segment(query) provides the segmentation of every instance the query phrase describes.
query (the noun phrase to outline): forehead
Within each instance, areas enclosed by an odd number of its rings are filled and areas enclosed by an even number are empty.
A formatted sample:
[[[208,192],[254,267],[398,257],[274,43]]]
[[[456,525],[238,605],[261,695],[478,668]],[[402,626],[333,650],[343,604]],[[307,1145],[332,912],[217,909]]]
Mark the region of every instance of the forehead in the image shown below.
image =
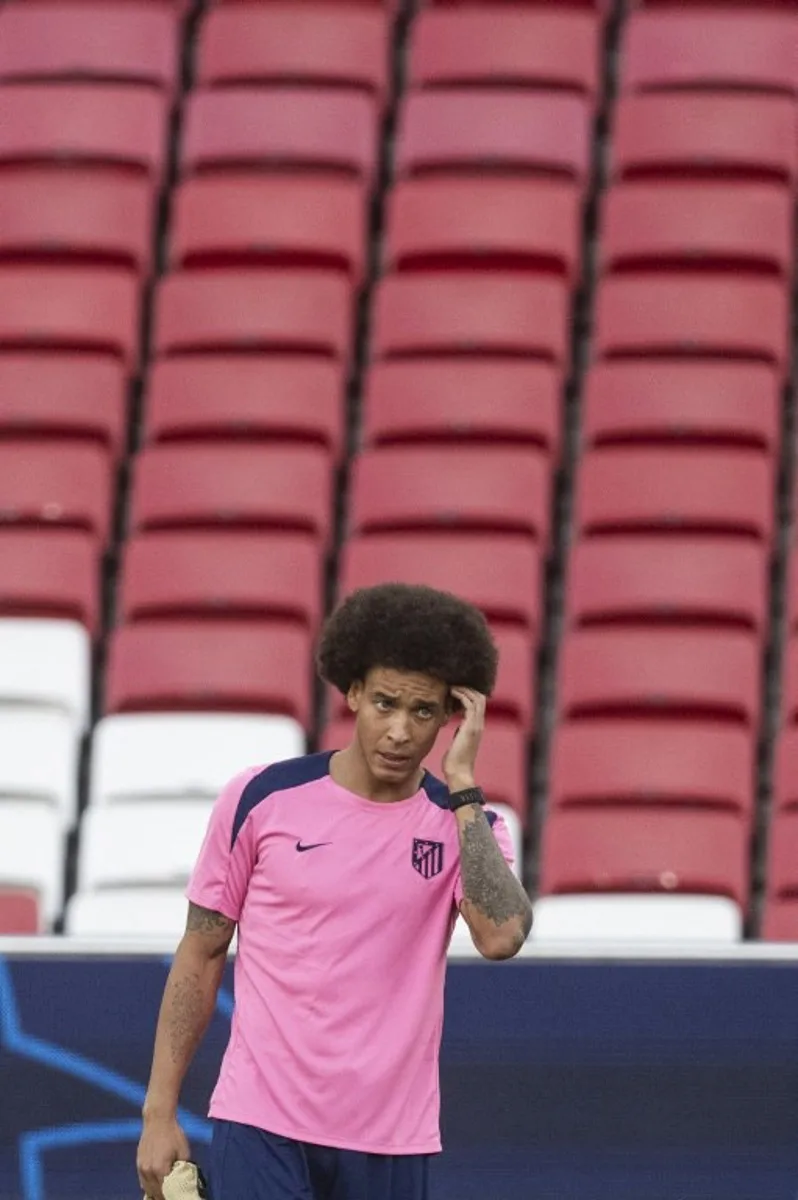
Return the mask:
[[[407,702],[416,702],[421,701],[443,703],[446,697],[447,689],[445,684],[432,676],[423,673],[402,671],[391,668],[376,667],[369,671],[366,680],[366,686],[371,691],[379,691]]]

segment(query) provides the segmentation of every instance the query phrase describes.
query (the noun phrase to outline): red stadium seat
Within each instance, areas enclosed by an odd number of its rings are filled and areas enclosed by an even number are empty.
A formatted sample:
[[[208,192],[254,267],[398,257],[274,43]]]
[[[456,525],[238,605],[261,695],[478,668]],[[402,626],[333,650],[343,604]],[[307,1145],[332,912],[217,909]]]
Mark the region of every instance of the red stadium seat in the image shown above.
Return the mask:
[[[499,654],[499,663],[495,688],[487,706],[491,724],[496,720],[511,721],[524,730],[531,731],[534,712],[535,678],[535,658],[533,641],[523,629],[509,627],[493,627],[492,632]],[[350,717],[345,697],[332,688],[328,688],[331,717]]]
[[[121,620],[125,623],[164,617],[257,619],[274,618],[295,620],[314,630],[321,616],[322,588],[320,551],[312,537],[279,533],[181,532],[151,532],[136,536],[126,545],[121,586]]]
[[[647,809],[656,806],[731,810],[750,820],[754,810],[756,743],[751,733],[737,728],[691,722],[621,720],[564,722],[557,728],[553,740],[550,774],[550,803],[553,809],[631,806]]]
[[[239,169],[312,168],[318,171],[337,171],[369,181],[376,167],[378,122],[375,102],[366,95],[320,89],[234,88],[196,91],[187,101],[182,166],[185,172]]]
[[[527,742],[524,732],[511,722],[493,719],[486,724],[479,750],[479,777],[480,785],[490,804],[503,804],[513,809],[524,824],[527,818]],[[322,734],[320,749],[332,751],[342,749],[351,739],[354,728],[354,720],[341,717],[327,724]],[[432,752],[426,761],[426,767],[437,778],[443,779],[442,760],[450,745],[452,736],[457,726],[456,718],[452,718],[449,728],[441,731]]]
[[[763,915],[761,932],[760,936],[763,941],[778,942],[798,942],[798,899],[788,899],[783,901],[777,900],[765,901]]]
[[[683,3],[668,12],[638,12],[628,21],[621,60],[622,68],[621,86],[624,91],[695,89],[769,91],[797,94],[798,80],[795,65],[798,37],[794,12],[762,11],[762,3],[741,10],[691,12]]]
[[[554,0],[560,9],[569,9],[574,8],[605,13],[611,8],[612,0]],[[474,5],[475,0],[423,0],[428,7],[455,9],[462,7],[470,8]],[[494,11],[498,9],[500,17],[504,17],[508,7],[507,0],[477,0],[475,5],[488,11]],[[548,5],[549,0],[516,0],[515,7],[528,8],[533,9]]]
[[[768,841],[767,884],[767,896],[770,901],[798,900],[798,870],[796,866],[796,856],[798,852],[798,812],[791,810],[783,810],[775,814],[771,822]]]
[[[359,283],[363,272],[366,247],[367,201],[363,186],[351,179],[329,179],[321,187],[317,178],[283,176],[263,177],[241,176],[237,178],[205,176],[188,180],[176,191],[170,248],[171,267],[220,267],[259,265],[325,268],[343,271]]]
[[[121,360],[130,370],[135,362],[139,336],[138,287],[136,278],[123,268],[89,268],[57,265],[36,267],[0,266],[0,348],[11,350],[43,349],[103,353]]]
[[[153,621],[123,626],[111,636],[105,708],[106,713],[142,711],[237,711],[288,715],[307,728],[311,718],[310,634],[294,622],[245,620],[233,622],[209,619],[191,622]]]
[[[479,86],[561,88],[593,97],[599,88],[599,22],[587,12],[540,9],[507,8],[498,19],[490,7],[473,7],[465,10],[422,12],[413,27],[409,66],[409,82],[412,87]]]
[[[793,635],[788,639],[784,654],[782,694],[782,717],[785,725],[798,725],[798,639]]]
[[[429,442],[441,443],[532,444],[543,447],[555,461],[559,454],[561,373],[548,363],[485,359],[479,360],[400,360],[375,364],[366,377],[363,419],[363,438],[369,445]]]
[[[381,98],[388,85],[389,29],[386,15],[377,8],[303,6],[294,0],[290,3],[250,3],[241,7],[223,6],[210,12],[200,33],[197,83],[202,86],[276,84],[290,84],[358,88]]]
[[[264,438],[322,443],[337,460],[343,448],[345,380],[341,362],[306,356],[223,356],[184,355],[156,362],[151,373],[145,417],[147,441],[242,439]],[[0,358],[0,378],[2,382],[2,362]]]
[[[382,9],[392,13],[397,7],[401,0],[347,0],[347,7],[358,7]],[[253,0],[216,0],[216,4],[222,7],[237,7],[245,9],[253,4]],[[341,0],[309,0],[309,4],[324,9],[328,4],[341,5]],[[280,3],[282,0],[263,0],[264,5],[268,3]],[[304,0],[297,0],[297,7],[304,7]]]
[[[120,265],[144,274],[149,270],[152,253],[154,198],[149,181],[142,177],[104,174],[94,169],[80,169],[66,172],[34,167],[0,174],[0,259],[59,261]]]
[[[75,438],[99,442],[116,456],[122,449],[126,420],[126,383],[124,370],[119,362],[98,356],[42,354],[0,354],[0,438],[11,437]]]
[[[498,447],[436,448],[386,448],[364,451],[353,463],[350,514],[352,533],[433,531],[438,530],[524,534],[544,544],[548,538],[550,469],[543,455],[535,450]]]
[[[155,347],[159,354],[202,352],[251,352],[256,350],[289,351],[320,354],[345,359],[349,352],[352,300],[351,288],[344,276],[332,271],[301,272],[284,269],[238,269],[203,273],[179,272],[164,278],[156,300]]]
[[[789,728],[781,731],[776,739],[774,761],[772,797],[775,810],[798,810],[798,728]]]
[[[167,146],[168,98],[156,91],[119,86],[102,86],[94,84],[43,85],[0,85],[0,168],[27,163],[90,164],[144,172],[153,177],[161,177]]]
[[[587,373],[583,396],[582,435],[586,446],[640,443],[686,443],[748,447],[775,453],[779,440],[781,396],[778,374],[764,363],[661,361],[618,361],[598,363]]]
[[[111,469],[109,455],[98,445],[15,440],[0,443],[0,523],[31,527],[58,526],[89,531],[103,543],[107,540],[111,515]],[[57,577],[52,575],[53,586],[57,585]]]
[[[699,448],[645,448],[626,449],[604,448],[586,453],[577,476],[575,535],[654,532],[676,534],[706,533],[752,537],[768,542],[772,536],[774,521],[774,462],[765,456],[745,450],[706,450]]]
[[[356,589],[391,581],[431,586],[453,592],[479,608],[494,626],[501,624],[520,625],[533,634],[539,624],[541,609],[541,562],[537,549],[527,538],[513,535],[447,533],[370,535],[353,538],[343,545],[339,581],[342,596]]]
[[[0,526],[0,561],[4,565],[0,577],[0,614],[4,617],[42,617],[78,621],[91,631],[96,631],[99,612],[100,568],[100,548],[95,536],[83,530],[71,529],[19,529]]]
[[[432,172],[458,172],[480,176],[490,170],[510,174],[529,173],[561,176],[583,184],[589,175],[591,152],[590,105],[580,97],[556,93],[537,93],[519,90],[495,92],[473,89],[411,92],[405,102],[400,116],[395,166],[399,177]]]
[[[738,8],[737,0],[680,0],[680,7],[689,12],[696,12],[701,13],[708,9],[718,8],[726,10]],[[790,9],[795,7],[795,0],[760,0],[757,8],[768,9]],[[633,0],[636,5],[643,8],[672,8],[675,0]],[[747,0],[741,0],[739,8],[751,7]]]
[[[798,633],[798,551],[793,547],[788,561],[787,592],[787,600],[789,631],[793,634]],[[798,497],[794,493],[793,502],[793,513],[798,507]]]
[[[191,7],[193,0],[114,0],[114,4],[125,8],[128,4],[135,5],[142,3],[149,7],[176,12],[180,14]],[[83,0],[91,9],[96,5],[107,5],[110,0]]]
[[[760,707],[760,676],[759,645],[746,632],[682,629],[644,630],[577,630],[566,635],[561,655],[559,705],[563,718],[642,716],[653,718],[693,717],[756,726]]]
[[[749,827],[736,814],[685,812],[670,808],[637,810],[625,808],[618,810],[556,812],[547,819],[543,833],[540,894],[662,892],[729,896],[742,906],[746,906],[749,882]]]
[[[129,4],[80,2],[55,3],[38,1],[34,4],[7,4],[0,11],[0,81],[36,82],[57,80],[132,83],[171,90],[178,78],[178,32],[174,14],[169,9],[148,3]]]
[[[386,271],[474,268],[481,271],[499,269],[555,272],[573,282],[580,269],[581,203],[578,191],[572,183],[556,180],[523,180],[431,177],[403,181],[390,193],[384,265]]]
[[[452,354],[485,354],[544,358],[559,364],[567,358],[569,339],[569,292],[563,281],[545,276],[519,276],[511,273],[474,271],[462,273],[446,272],[390,276],[379,285],[374,308],[373,353],[376,358]]]
[[[622,184],[610,189],[605,200],[601,245],[601,269],[605,272],[681,269],[754,273],[791,279],[793,270],[792,220],[793,216],[791,197],[787,190],[775,184],[745,184],[670,182],[657,181]]]
[[[566,592],[566,606],[569,623],[575,626],[631,624],[660,625],[741,626],[761,635],[768,619],[769,555],[764,545],[742,539],[672,538],[630,536],[622,539],[591,538],[577,543],[572,553]]]
[[[793,543],[790,550],[787,562],[787,578],[786,599],[789,630],[791,634],[798,632],[798,551]],[[798,483],[796,483],[793,492],[793,521],[798,505]]]
[[[695,272],[689,275],[640,274],[633,277],[609,277],[600,285],[597,298],[595,344],[597,357],[606,358],[654,356],[679,356],[764,361],[784,370],[788,358],[789,296],[786,287],[774,280],[753,280],[742,277],[708,276]]]
[[[0,887],[0,936],[35,935],[40,932],[41,924],[38,892],[34,889],[6,887]]]
[[[793,100],[780,96],[688,94],[639,94],[620,99],[616,109],[612,156],[612,175],[622,178],[651,177],[764,179],[793,184],[798,166],[798,144],[796,140],[796,109]]]
[[[330,533],[332,496],[331,462],[328,454],[318,446],[297,447],[214,444],[210,445],[160,444],[145,448],[136,461],[131,521],[133,530],[205,528],[258,528],[285,529],[312,533],[323,544]]]

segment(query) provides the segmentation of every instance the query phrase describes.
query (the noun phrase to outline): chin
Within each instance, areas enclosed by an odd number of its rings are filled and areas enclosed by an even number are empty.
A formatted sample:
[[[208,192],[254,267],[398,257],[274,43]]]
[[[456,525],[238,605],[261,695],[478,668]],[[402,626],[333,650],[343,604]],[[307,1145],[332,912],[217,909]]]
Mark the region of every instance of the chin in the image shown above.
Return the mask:
[[[399,785],[414,777],[420,768],[415,762],[392,765],[382,759],[376,754],[371,764],[372,775],[382,782],[391,783]]]

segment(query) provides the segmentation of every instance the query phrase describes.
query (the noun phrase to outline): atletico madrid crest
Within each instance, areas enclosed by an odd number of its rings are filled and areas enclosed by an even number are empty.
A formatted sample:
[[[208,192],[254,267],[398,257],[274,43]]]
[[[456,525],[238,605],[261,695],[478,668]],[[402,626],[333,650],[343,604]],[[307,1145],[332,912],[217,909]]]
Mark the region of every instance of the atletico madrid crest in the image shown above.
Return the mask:
[[[444,845],[440,842],[415,838],[413,843],[412,864],[415,870],[425,879],[429,879],[439,874],[443,867],[443,853]]]

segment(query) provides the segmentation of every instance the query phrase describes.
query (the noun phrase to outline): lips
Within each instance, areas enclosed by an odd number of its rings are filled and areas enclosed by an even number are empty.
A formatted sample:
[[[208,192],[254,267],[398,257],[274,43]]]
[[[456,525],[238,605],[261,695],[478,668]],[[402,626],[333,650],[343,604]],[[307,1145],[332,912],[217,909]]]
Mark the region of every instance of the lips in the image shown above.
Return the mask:
[[[381,759],[388,764],[395,767],[402,767],[408,765],[410,759],[406,756],[394,755],[384,752],[378,752]]]

